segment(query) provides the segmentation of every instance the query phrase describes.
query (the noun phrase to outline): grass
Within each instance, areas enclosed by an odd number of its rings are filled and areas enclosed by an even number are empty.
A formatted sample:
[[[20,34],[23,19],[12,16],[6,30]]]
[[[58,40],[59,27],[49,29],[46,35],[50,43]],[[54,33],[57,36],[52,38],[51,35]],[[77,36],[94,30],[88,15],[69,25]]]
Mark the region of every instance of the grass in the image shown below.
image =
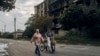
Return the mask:
[[[79,45],[79,44],[83,45],[87,45],[100,46],[100,39],[90,39],[86,37],[82,37],[78,35],[70,35],[72,36],[67,37],[69,36],[60,37],[56,38],[58,37],[54,38],[56,39],[58,43],[68,44]]]

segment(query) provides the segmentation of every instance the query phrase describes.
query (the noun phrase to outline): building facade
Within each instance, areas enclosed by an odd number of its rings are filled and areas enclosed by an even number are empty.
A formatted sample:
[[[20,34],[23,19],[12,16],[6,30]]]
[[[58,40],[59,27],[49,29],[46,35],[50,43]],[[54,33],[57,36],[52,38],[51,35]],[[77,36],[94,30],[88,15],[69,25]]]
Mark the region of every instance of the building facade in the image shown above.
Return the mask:
[[[68,7],[68,1],[66,0],[49,0],[49,4],[48,5],[49,9],[48,14],[49,12],[49,16],[58,16],[62,13],[63,13],[64,8],[67,7]]]
[[[22,37],[23,36],[23,32],[25,31],[18,29],[17,31],[13,33],[13,37],[17,38],[15,39]]]
[[[35,14],[38,16],[45,16],[45,2],[43,0],[43,2],[35,6]]]
[[[95,8],[100,7],[100,0],[44,0],[42,3],[36,6],[35,7],[35,14],[40,15],[38,16],[43,16],[48,15],[53,18],[53,24],[52,22],[53,26],[55,26],[60,25],[58,21],[57,22],[57,17],[58,17],[62,14],[63,14],[64,9],[69,7],[70,6],[74,4],[77,5],[82,5],[84,7],[85,6],[86,7],[90,7],[91,5],[92,9],[94,6]],[[59,27],[58,26],[58,28],[59,28]]]
[[[100,7],[100,0],[44,0],[43,2],[35,6],[35,14],[40,15],[38,16],[43,16],[47,15],[52,16],[58,16],[63,13],[64,8],[68,8],[70,5],[74,4],[79,5],[77,4],[81,4],[85,6],[89,6]]]
[[[63,12],[64,8],[68,8],[70,5],[74,4],[78,5],[81,4],[81,5],[89,7],[89,6],[93,7],[97,8],[95,7],[100,7],[100,0],[48,0],[48,9],[49,7],[48,12],[50,16],[60,16]]]

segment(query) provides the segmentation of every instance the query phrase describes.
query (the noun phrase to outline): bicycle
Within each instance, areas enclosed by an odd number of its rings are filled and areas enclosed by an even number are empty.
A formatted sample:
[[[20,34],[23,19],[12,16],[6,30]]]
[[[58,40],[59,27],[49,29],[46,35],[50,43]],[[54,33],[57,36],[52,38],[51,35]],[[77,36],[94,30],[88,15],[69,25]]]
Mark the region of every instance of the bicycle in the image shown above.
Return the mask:
[[[47,40],[48,39],[43,40],[45,41],[41,43],[40,48],[41,51],[45,51],[44,50],[49,52],[54,53],[56,48],[55,49],[56,44],[56,40],[53,38],[51,38],[50,42],[51,40],[51,47],[48,47]]]

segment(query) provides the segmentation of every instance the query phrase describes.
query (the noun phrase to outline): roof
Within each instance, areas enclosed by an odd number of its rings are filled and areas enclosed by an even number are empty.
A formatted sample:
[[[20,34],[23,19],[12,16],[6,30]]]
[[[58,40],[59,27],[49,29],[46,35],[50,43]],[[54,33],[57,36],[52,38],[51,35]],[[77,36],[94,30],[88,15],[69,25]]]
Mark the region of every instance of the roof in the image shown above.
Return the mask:
[[[15,32],[18,33],[23,33],[24,31],[20,29],[19,29]],[[14,31],[13,33],[15,33]]]
[[[37,7],[43,4],[45,1],[42,2],[37,5],[34,6]]]

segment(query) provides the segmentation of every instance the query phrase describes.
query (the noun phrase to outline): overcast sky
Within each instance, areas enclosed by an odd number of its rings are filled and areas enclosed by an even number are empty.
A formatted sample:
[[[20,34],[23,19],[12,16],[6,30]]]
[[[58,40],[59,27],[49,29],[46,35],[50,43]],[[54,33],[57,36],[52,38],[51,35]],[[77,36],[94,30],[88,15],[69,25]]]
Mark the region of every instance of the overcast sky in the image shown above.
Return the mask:
[[[15,31],[14,30],[14,14],[16,16],[17,22],[17,29],[20,29],[25,30],[25,24],[24,26],[25,23],[31,15],[32,14],[34,14],[34,6],[42,2],[44,0],[16,0],[16,5],[15,3],[16,7],[14,10],[13,10],[9,12],[4,12],[0,11],[0,30],[1,32],[4,28],[4,25],[6,25],[6,31],[11,32]]]

